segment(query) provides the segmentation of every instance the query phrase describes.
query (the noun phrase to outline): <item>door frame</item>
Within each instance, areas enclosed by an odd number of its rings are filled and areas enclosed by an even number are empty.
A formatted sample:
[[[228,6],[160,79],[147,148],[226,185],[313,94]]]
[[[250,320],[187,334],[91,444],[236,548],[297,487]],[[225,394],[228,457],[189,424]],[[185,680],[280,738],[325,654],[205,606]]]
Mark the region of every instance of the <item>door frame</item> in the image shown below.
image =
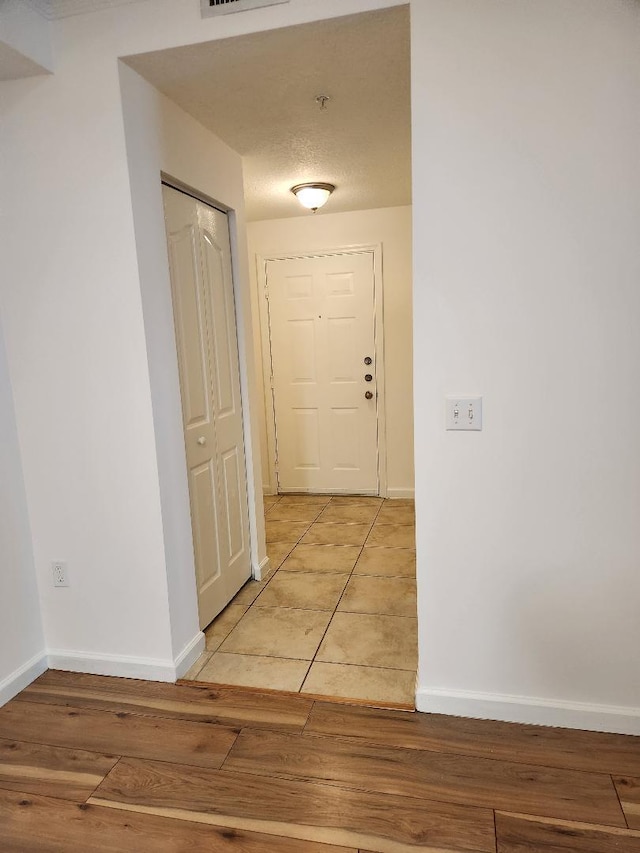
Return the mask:
[[[277,494],[276,449],[276,425],[274,391],[271,380],[272,350],[267,294],[267,263],[271,261],[308,259],[332,255],[370,253],[373,257],[374,329],[374,348],[376,368],[377,406],[377,433],[378,439],[377,470],[379,494],[383,497],[387,496],[386,398],[385,389],[383,278],[383,255],[381,243],[334,247],[326,250],[296,251],[281,253],[255,254],[256,263],[262,362],[262,371],[264,387],[264,402],[269,482],[264,484],[264,494]]]

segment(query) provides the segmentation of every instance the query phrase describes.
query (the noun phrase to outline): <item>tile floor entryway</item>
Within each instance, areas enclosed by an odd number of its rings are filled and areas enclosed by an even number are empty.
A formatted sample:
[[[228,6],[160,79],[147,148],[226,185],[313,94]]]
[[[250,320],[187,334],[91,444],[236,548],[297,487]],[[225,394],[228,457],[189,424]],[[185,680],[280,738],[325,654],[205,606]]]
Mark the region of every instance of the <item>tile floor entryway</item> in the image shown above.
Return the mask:
[[[265,497],[267,551],[271,563],[262,582],[249,581],[206,631],[206,651],[186,675],[186,680],[280,690],[385,703],[413,705],[417,662],[417,629],[415,575],[415,522],[413,501],[364,497],[290,495]]]

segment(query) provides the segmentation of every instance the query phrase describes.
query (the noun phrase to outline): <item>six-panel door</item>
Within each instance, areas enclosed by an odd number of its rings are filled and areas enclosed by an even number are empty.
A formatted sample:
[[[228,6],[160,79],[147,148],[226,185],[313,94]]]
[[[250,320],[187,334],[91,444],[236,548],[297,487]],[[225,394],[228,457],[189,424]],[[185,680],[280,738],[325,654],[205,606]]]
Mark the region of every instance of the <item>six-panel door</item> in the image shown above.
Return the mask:
[[[273,397],[276,426],[278,486],[280,491],[378,493],[377,398],[375,376],[375,321],[373,252],[364,251],[268,261],[266,270],[272,364]]]
[[[165,185],[163,189],[180,379],[197,583],[200,626],[205,628],[231,599],[250,576],[249,529],[236,321],[227,215]]]

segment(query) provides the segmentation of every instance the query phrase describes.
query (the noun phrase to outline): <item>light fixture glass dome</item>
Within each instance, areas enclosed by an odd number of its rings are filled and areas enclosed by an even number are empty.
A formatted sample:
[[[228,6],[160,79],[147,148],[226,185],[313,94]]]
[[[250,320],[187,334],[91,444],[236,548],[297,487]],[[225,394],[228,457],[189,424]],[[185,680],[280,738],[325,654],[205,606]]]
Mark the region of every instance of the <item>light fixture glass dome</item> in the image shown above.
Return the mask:
[[[335,189],[334,185],[327,183],[319,183],[316,182],[300,184],[292,187],[291,192],[295,194],[298,200],[302,206],[315,212],[317,209],[325,204],[331,194]]]

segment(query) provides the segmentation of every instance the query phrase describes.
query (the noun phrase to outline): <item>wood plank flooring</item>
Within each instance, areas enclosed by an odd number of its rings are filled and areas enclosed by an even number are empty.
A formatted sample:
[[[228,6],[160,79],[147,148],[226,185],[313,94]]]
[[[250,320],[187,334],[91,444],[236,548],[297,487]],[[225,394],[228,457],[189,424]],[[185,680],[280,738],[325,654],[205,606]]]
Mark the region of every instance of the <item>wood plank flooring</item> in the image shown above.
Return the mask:
[[[170,738],[166,736],[166,725],[157,719],[133,715],[128,712],[96,711],[30,703],[26,714],[24,704],[9,703],[0,712],[0,737],[17,737],[16,732],[21,740],[66,747],[77,745],[80,749],[103,752],[110,748],[116,754],[170,761],[182,762],[216,768],[221,766],[237,736],[239,730],[216,725],[172,719]]]
[[[225,763],[227,769],[270,777],[307,778],[343,787],[358,788],[406,797],[440,800],[576,820],[592,820],[616,826],[626,826],[612,780],[608,775],[546,768],[503,761],[440,753],[362,745],[324,737],[305,737],[246,729],[241,732]]]
[[[300,841],[284,836],[277,837],[223,827],[207,826],[183,820],[176,820],[139,813],[134,814],[90,805],[72,805],[50,798],[19,794],[0,789],[0,842],[3,853],[24,853],[33,851],[51,853],[141,853],[251,853],[358,853],[355,849]]]
[[[365,844],[373,849],[389,851],[410,851],[425,838],[433,845],[447,849],[494,851],[493,815],[490,810],[472,809],[457,805],[381,795],[376,792],[351,790],[339,791],[332,787],[302,780],[285,780],[224,771],[210,771],[186,766],[123,759],[90,799],[89,803],[135,811],[140,808],[149,813],[274,834],[357,847]]]
[[[251,723],[252,728],[276,728],[280,730],[302,731],[314,702],[310,699],[299,697],[293,703],[284,694],[264,693],[258,705],[251,690],[227,688],[221,689],[211,685],[192,685],[188,687],[127,679],[112,679],[90,675],[49,671],[20,693],[14,701],[32,702],[81,708],[122,711],[143,715],[213,723],[220,723],[234,727]]]
[[[403,714],[367,707],[315,702],[305,729],[306,733],[354,738],[365,743],[426,750],[513,761],[536,765],[614,774],[633,774],[640,765],[640,737],[470,719],[432,714]]]
[[[93,851],[283,853],[555,853],[640,853],[640,738],[416,714],[321,702],[299,695],[278,695],[238,689],[160,684],[49,671],[0,710],[0,851],[82,853]]]

